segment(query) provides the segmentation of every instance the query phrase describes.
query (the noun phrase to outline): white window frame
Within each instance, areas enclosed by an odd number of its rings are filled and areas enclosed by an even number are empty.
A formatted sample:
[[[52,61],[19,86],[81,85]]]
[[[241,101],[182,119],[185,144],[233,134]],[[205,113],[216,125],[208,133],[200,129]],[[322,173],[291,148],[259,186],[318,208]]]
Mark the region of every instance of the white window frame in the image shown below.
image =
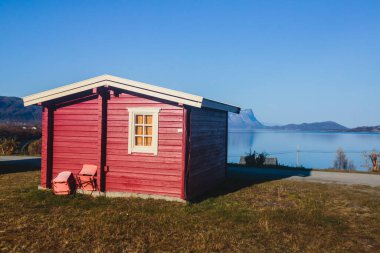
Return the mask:
[[[158,120],[160,108],[152,107],[132,107],[128,109],[129,117],[128,140],[128,154],[137,153],[151,153],[157,156],[158,150]],[[152,146],[135,146],[135,116],[140,114],[147,115],[152,115]]]

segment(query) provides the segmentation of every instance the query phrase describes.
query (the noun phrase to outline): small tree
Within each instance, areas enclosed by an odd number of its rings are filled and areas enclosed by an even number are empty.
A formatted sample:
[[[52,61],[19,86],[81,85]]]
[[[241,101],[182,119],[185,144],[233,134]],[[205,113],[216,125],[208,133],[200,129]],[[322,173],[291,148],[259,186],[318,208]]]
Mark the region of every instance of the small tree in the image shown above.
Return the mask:
[[[369,152],[363,152],[363,155],[365,163],[364,167],[367,167],[369,171],[373,171],[375,172],[379,171],[380,164],[379,159],[380,155],[380,151],[379,154],[375,149]]]
[[[40,155],[41,153],[41,139],[33,141],[28,145],[28,154],[31,155]]]
[[[1,138],[0,141],[0,154],[3,155],[11,155],[15,153],[19,145],[19,144],[16,139],[16,138],[11,137],[13,138]]]
[[[336,157],[334,161],[333,167],[336,169],[343,170],[350,170],[355,169],[355,166],[352,160],[349,161],[343,149],[341,148],[339,148],[336,152]]]

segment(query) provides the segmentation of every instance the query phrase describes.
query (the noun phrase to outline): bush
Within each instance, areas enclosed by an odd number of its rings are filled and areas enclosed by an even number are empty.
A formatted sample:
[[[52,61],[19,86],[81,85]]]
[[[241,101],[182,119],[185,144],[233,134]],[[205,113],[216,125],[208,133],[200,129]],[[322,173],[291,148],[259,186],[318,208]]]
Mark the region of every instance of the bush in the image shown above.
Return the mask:
[[[353,162],[348,160],[344,151],[342,148],[339,148],[336,152],[336,158],[334,161],[333,166],[335,169],[344,170],[351,170],[355,169],[355,166]]]
[[[267,154],[263,152],[261,153],[257,153],[255,150],[253,153],[250,151],[245,158],[246,165],[253,166],[262,166],[264,163],[267,156]]]
[[[41,153],[41,139],[33,141],[28,145],[27,151],[28,149],[28,154],[31,155],[40,155]]]
[[[3,155],[11,155],[15,153],[19,146],[19,142],[13,137],[9,138],[1,138],[0,141],[0,154]]]

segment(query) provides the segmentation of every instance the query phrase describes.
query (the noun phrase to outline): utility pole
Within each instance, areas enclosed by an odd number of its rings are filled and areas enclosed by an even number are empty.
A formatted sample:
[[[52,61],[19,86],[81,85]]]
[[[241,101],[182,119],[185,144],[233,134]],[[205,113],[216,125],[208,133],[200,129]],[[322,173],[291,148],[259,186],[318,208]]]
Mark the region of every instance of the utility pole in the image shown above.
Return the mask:
[[[300,147],[301,146],[297,145],[297,167],[300,167]]]

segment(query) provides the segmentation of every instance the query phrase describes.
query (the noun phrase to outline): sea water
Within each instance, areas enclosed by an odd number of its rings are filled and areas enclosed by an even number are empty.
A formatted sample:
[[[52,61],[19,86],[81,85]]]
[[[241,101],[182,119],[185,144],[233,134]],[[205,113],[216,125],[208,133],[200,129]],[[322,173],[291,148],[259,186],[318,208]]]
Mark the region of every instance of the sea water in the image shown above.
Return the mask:
[[[249,132],[230,132],[228,138],[228,162],[238,162],[240,158],[250,152],[265,152],[271,157],[277,157],[279,163],[284,165],[293,166],[297,166],[297,146],[299,146],[299,165],[308,168],[316,168],[323,169],[332,167],[336,156],[336,149],[341,148],[345,151],[347,158],[353,162],[357,170],[368,170],[368,167],[371,163],[368,157],[369,153],[373,150],[380,151],[380,133],[374,133],[323,132],[272,131],[265,130],[258,130]]]

